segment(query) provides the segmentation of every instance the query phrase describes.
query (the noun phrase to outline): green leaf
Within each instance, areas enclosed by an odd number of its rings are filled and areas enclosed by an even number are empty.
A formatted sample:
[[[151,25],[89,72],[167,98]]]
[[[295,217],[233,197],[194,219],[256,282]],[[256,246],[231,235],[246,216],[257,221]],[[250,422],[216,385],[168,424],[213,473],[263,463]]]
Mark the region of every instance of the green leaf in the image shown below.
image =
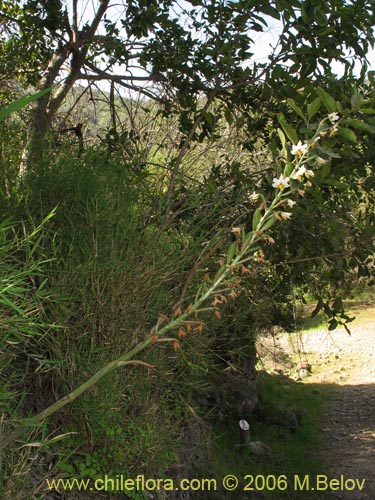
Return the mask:
[[[305,121],[306,121],[306,119],[301,108],[300,108],[292,98],[288,98],[287,101],[287,102],[292,109]]]
[[[263,231],[264,231],[270,228],[276,221],[277,220],[273,217],[275,216],[271,216],[263,225],[262,227]]]
[[[262,216],[261,210],[259,208],[257,209],[256,209],[253,215],[252,226],[253,230],[255,231],[257,228]]]
[[[0,303],[1,303],[15,310],[20,316],[24,317],[26,316],[24,311],[20,308],[13,302],[10,300],[4,295],[0,295]]]
[[[227,258],[227,264],[230,264],[232,261],[236,250],[236,246],[235,243],[232,243],[229,248]]]
[[[285,165],[284,172],[284,176],[289,177],[292,172],[294,168],[294,167],[293,163],[289,162],[288,161]]]
[[[317,87],[316,92],[322,101],[329,113],[331,113],[337,110],[336,101],[327,93],[322,89]]]
[[[287,154],[286,141],[286,137],[283,131],[279,128],[278,127],[277,132],[278,133],[282,146],[282,148],[284,156],[287,157],[288,153]]]
[[[374,87],[375,85],[375,71],[369,71],[367,75],[370,82]]]
[[[262,5],[260,10],[265,14],[270,16],[277,20],[280,20],[280,15],[277,9],[276,9],[268,3],[264,2],[264,4]]]
[[[311,318],[313,318],[319,313],[322,308],[323,304],[323,300],[320,298],[319,298],[316,306],[312,312],[311,314]]]
[[[297,134],[293,128],[288,124],[285,117],[283,113],[278,113],[277,117],[279,122],[285,133],[291,141],[293,144],[297,144],[298,140],[298,138]]]
[[[211,128],[213,128],[215,124],[215,117],[213,114],[202,109],[203,110],[199,110],[199,112],[200,114],[209,126]]]
[[[357,111],[360,107],[363,102],[363,95],[357,90],[355,90],[351,98],[351,107],[352,111]]]
[[[232,112],[230,108],[226,108],[224,114],[226,120],[229,125],[232,125],[234,121],[234,117]]]
[[[343,309],[343,302],[341,298],[336,298],[334,301],[332,306],[334,311],[336,314],[342,311]]]
[[[334,318],[333,318],[329,320],[329,324],[328,329],[330,331],[332,331],[336,329],[338,325],[338,321]]]
[[[342,325],[345,329],[347,333],[351,336],[351,332],[347,325],[344,323],[342,323]]]
[[[350,142],[355,143],[357,139],[355,133],[350,129],[342,127],[341,126],[338,130],[337,134],[344,139]]]
[[[28,104],[34,101],[51,91],[50,88],[39,92],[36,94],[29,96],[25,96],[18,99],[13,102],[6,107],[0,110],[0,121],[4,120],[7,116],[22,108]]]
[[[375,226],[371,225],[371,221],[367,221],[362,230],[360,236],[361,240],[364,241],[369,240],[375,236]]]
[[[359,130],[365,131],[371,133],[375,133],[375,127],[363,121],[356,119],[345,119],[343,123],[347,125],[351,126]]]
[[[323,308],[326,315],[330,318],[334,317],[333,316],[333,313],[330,308],[328,303],[323,303]]]
[[[321,101],[320,97],[317,97],[313,102],[307,105],[307,111],[309,120],[311,120],[315,115],[319,109],[321,105]]]

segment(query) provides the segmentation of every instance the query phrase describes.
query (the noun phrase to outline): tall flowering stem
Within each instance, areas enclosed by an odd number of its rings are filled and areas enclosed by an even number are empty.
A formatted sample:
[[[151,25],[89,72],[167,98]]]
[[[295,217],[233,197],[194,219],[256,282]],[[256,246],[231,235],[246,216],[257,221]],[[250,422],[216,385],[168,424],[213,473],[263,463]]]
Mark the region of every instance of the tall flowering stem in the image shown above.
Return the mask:
[[[105,376],[118,368],[128,365],[141,365],[153,368],[145,363],[133,359],[151,345],[160,342],[172,342],[177,349],[179,345],[178,337],[181,338],[194,327],[196,331],[201,331],[203,325],[199,319],[199,313],[213,311],[217,317],[222,317],[216,306],[227,301],[225,294],[234,299],[236,294],[230,285],[234,281],[233,274],[237,271],[246,272],[245,264],[253,258],[266,231],[278,220],[291,218],[291,212],[280,211],[280,207],[292,207],[295,203],[290,197],[296,191],[303,193],[305,188],[311,185],[309,178],[313,177],[314,171],[306,169],[305,165],[317,159],[317,155],[309,154],[314,145],[318,140],[327,120],[337,125],[338,118],[336,114],[322,121],[316,133],[311,141],[304,143],[300,141],[290,149],[294,159],[286,165],[284,173],[273,179],[272,185],[275,189],[274,197],[268,205],[264,195],[260,193],[251,198],[261,200],[260,206],[253,213],[252,230],[248,234],[237,227],[235,231],[240,239],[229,247],[226,258],[226,262],[221,262],[219,269],[214,277],[210,286],[200,286],[193,302],[184,307],[179,306],[173,310],[170,318],[162,314],[147,336],[132,349],[117,359],[107,364],[80,386],[36,415],[24,421],[24,424],[5,437],[0,436],[0,449],[6,447],[16,439],[27,429],[34,425],[38,425],[47,418],[75,400]],[[166,334],[172,331],[178,332],[177,336],[167,337]],[[213,302],[208,304],[213,297]]]

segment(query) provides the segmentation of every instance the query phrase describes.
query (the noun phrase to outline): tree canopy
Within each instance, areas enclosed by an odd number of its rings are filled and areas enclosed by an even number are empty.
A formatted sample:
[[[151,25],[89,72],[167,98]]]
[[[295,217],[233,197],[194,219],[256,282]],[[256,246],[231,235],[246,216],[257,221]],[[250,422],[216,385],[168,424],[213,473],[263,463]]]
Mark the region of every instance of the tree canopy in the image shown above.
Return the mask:
[[[363,78],[366,72],[366,54],[374,42],[374,2],[364,0],[351,2],[343,0],[317,1],[283,0],[259,2],[246,0],[232,1],[218,1],[196,0],[187,2],[131,0],[118,2],[107,0],[93,2],[94,8],[91,16],[88,10],[92,2],[48,0],[42,2],[13,0],[0,2],[2,74],[43,90],[52,86],[54,90],[36,103],[30,131],[30,144],[43,138],[59,108],[74,84],[79,80],[92,81],[107,80],[163,103],[169,112],[176,103],[185,111],[197,112],[199,98],[206,97],[207,103],[198,120],[213,121],[207,110],[215,99],[222,98],[227,108],[240,101],[267,101],[272,93],[280,94],[284,89],[300,88],[312,81],[327,81],[332,75],[331,63],[339,60],[345,67],[345,78],[351,78],[356,61],[361,60]],[[254,37],[266,31],[272,22],[277,22],[279,29],[278,39],[271,51],[267,61],[254,61]],[[194,126],[195,121],[194,117],[184,122],[186,128]]]

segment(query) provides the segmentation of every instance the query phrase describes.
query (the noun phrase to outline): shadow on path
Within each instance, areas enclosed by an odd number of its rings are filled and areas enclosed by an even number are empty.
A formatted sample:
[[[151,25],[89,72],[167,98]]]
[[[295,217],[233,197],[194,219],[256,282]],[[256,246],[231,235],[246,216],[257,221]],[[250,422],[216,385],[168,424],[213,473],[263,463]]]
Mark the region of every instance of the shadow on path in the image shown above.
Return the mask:
[[[334,479],[342,477],[349,479],[365,480],[365,485],[362,492],[357,489],[350,491],[346,488],[331,493],[331,497],[336,499],[369,500],[375,500],[375,384],[347,385],[323,384],[316,386],[322,393],[326,393],[329,399],[324,418],[324,422],[321,432],[321,438],[323,450],[322,457],[328,467],[327,474]]]

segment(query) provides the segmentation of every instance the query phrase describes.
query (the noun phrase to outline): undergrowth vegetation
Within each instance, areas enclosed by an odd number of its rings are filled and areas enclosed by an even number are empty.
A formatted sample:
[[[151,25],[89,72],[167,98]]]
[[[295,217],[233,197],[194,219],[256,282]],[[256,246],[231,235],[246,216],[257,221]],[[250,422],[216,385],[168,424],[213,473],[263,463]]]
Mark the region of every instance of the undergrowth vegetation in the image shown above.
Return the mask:
[[[33,177],[26,178],[28,189],[18,204],[18,213],[27,217],[30,207],[37,207],[38,216],[56,206],[56,212],[42,238],[35,243],[32,254],[42,268],[41,258],[46,253],[55,257],[42,265],[48,280],[49,294],[57,299],[49,301],[44,310],[46,317],[55,319],[57,324],[39,333],[37,358],[29,353],[32,362],[28,368],[28,382],[23,380],[22,393],[26,395],[35,392],[33,388],[39,385],[38,400],[28,400],[26,406],[19,404],[19,418],[26,411],[39,411],[128,348],[135,345],[149,330],[155,317],[171,305],[183,266],[190,266],[197,242],[181,239],[173,228],[162,235],[156,225],[143,226],[141,191],[137,182],[122,166],[116,170],[117,164],[98,154],[81,160],[78,172],[74,159],[59,161]],[[127,370],[126,376],[120,371],[112,374],[98,384],[71,407],[56,417],[55,434],[73,433],[63,443],[63,448],[80,450],[70,466],[65,459],[51,456],[61,470],[89,477],[102,471],[136,469],[147,462],[147,471],[158,470],[173,461],[173,441],[184,419],[183,411],[174,408],[173,400],[180,402],[175,381],[166,373],[174,350],[159,348],[151,349],[146,360],[156,368],[137,367]],[[84,469],[85,456],[96,457],[91,466]],[[10,356],[12,376],[21,376]],[[47,284],[39,276],[36,287]],[[21,295],[25,291],[18,283],[17,293]],[[7,280],[8,293],[15,293]],[[123,443],[123,448],[118,448],[118,442]],[[9,386],[15,383],[9,378]]]

